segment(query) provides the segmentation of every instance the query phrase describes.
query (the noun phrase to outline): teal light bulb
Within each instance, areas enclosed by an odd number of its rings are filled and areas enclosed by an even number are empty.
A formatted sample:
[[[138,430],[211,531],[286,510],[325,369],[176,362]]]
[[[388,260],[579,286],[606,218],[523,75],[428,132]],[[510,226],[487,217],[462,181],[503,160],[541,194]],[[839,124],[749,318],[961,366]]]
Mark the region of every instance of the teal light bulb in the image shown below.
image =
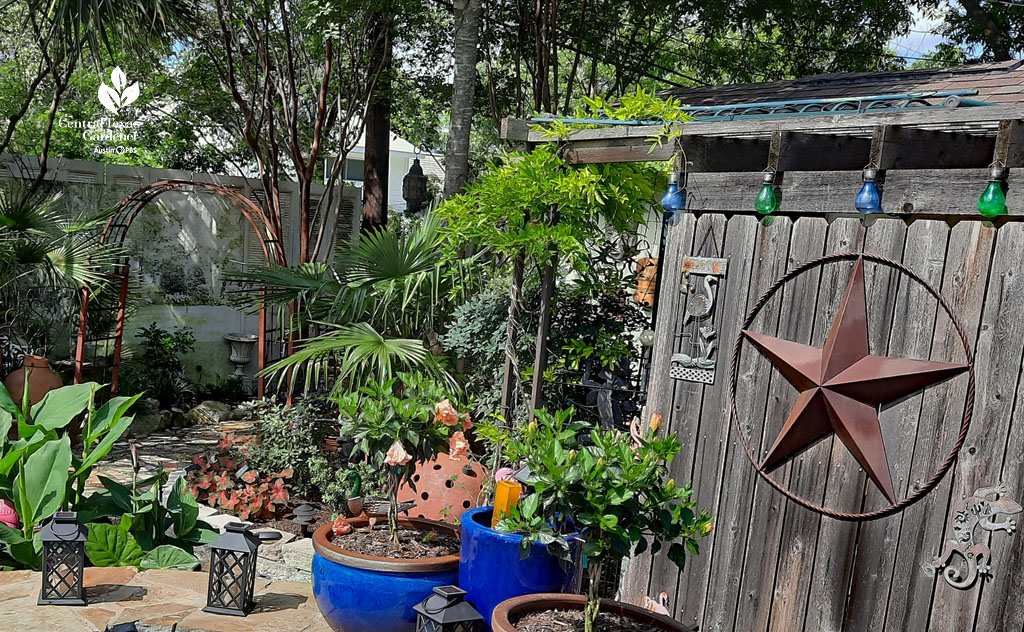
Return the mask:
[[[996,217],[1006,213],[1006,199],[1002,189],[1002,181],[994,180],[989,182],[986,189],[979,199],[977,204],[978,210],[984,217]]]
[[[777,210],[779,205],[778,199],[775,193],[773,184],[765,182],[762,186],[755,200],[755,208],[760,214],[765,215],[771,214]]]

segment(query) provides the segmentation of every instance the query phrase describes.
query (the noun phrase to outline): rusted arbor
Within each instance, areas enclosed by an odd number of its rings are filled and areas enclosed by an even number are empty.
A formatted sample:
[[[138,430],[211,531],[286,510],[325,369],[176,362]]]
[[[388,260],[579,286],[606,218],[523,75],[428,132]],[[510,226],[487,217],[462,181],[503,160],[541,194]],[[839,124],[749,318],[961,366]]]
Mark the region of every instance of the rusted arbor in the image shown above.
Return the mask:
[[[100,242],[106,244],[123,245],[130,227],[141,211],[158,196],[174,190],[196,190],[209,192],[217,195],[240,212],[253,228],[261,243],[264,256],[268,264],[287,265],[282,239],[283,230],[280,222],[271,220],[258,205],[237,189],[223,185],[182,180],[164,180],[142,187],[120,203],[105,227]],[[75,358],[75,383],[83,382],[87,372],[92,376],[103,374],[103,379],[109,379],[111,393],[117,393],[127,301],[130,268],[127,255],[118,261],[108,278],[119,290],[117,305],[94,309],[115,311],[115,327],[91,331],[88,326],[90,309],[90,288],[83,289]],[[259,312],[258,366],[261,370],[269,363],[281,356],[281,348],[281,329],[276,323],[276,318],[262,308]],[[258,379],[258,396],[263,397],[265,388],[265,378]]]

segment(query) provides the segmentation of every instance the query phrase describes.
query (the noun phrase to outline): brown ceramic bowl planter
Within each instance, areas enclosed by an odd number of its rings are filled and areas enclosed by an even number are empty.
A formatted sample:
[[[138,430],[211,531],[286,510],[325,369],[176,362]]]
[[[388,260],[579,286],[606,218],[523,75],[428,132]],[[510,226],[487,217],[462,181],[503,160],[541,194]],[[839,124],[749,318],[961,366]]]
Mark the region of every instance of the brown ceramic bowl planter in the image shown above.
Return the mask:
[[[511,622],[533,612],[552,610],[582,610],[585,604],[586,596],[554,593],[541,593],[509,599],[498,605],[494,610],[491,622],[493,632],[519,632]],[[602,599],[601,604],[601,611],[621,615],[638,622],[648,624],[652,632],[692,632],[694,628],[678,622],[666,616],[653,613],[643,608],[620,602]]]
[[[459,554],[419,559],[396,559],[356,553],[343,548],[345,535],[329,539],[332,524],[325,524],[316,530],[313,536],[314,557],[312,567],[314,597],[329,626],[339,632],[413,632],[415,625],[413,606],[429,596],[435,586],[452,585],[458,581]],[[460,531],[454,526],[426,519],[399,517],[399,526],[420,531],[431,531],[458,536]],[[365,528],[370,524],[367,518],[356,518],[348,521],[354,529]]]

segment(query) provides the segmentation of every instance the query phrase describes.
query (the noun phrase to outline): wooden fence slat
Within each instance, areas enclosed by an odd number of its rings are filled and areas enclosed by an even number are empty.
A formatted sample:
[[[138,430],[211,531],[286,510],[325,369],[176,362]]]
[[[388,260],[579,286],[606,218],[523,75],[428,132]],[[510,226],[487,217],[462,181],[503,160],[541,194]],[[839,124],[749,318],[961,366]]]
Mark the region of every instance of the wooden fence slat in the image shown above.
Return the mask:
[[[820,515],[787,501],[779,552],[780,559],[776,575],[775,597],[768,628],[773,631],[789,632],[803,628],[815,559],[818,530],[822,520]],[[821,269],[817,305],[798,306],[794,317],[814,318],[812,344],[820,346],[825,339],[838,310],[852,264],[846,265],[836,264]],[[789,489],[798,495],[816,502],[823,501],[828,471],[828,461],[832,446],[828,439],[812,447],[789,463],[783,473],[789,481]],[[864,237],[864,229],[857,219],[840,218],[830,224],[824,253],[860,250]]]
[[[730,429],[726,412],[728,360],[723,360],[729,352],[721,352],[719,360],[724,368],[718,375],[714,386],[705,387],[700,415],[699,440],[702,449],[695,454],[692,480],[698,507],[709,511],[712,516],[718,516],[721,505],[718,493],[723,475],[723,456]],[[753,260],[754,247],[760,224],[757,218],[750,216],[733,216],[726,226],[723,254],[731,259],[723,290],[719,292],[715,308],[721,316],[718,334],[719,340],[729,341],[734,339],[746,310]],[[702,615],[708,583],[707,579],[716,544],[717,532],[713,532],[701,542],[701,554],[687,560],[686,568],[681,573],[680,584],[686,587],[679,604],[686,623],[692,616],[696,621]]]
[[[783,496],[758,478],[753,493],[739,596],[734,629],[744,631],[765,630],[775,596],[773,588],[786,501]],[[780,290],[781,296],[772,300],[765,310],[775,303],[781,316],[775,335],[795,341],[809,343],[813,326],[813,318],[793,318],[801,307],[816,301],[820,270],[815,269],[799,277]],[[772,369],[758,376],[767,386],[769,397],[764,411],[757,415],[762,427],[758,436],[756,426],[751,440],[759,456],[771,445],[795,399],[797,393],[786,391],[788,383]],[[786,271],[822,254],[828,227],[824,218],[800,218],[793,225]],[[747,354],[761,355],[748,348]],[[756,476],[751,465],[745,464],[747,468]]]
[[[1021,363],[1024,352],[1024,278],[1024,229],[1004,227],[999,232],[986,301],[978,352],[978,401],[982,403],[966,454],[962,453],[954,486],[954,498],[973,493],[976,488],[1004,482],[1012,489],[1012,496],[1019,500],[1024,487],[1020,478],[1024,429],[1020,422]],[[1024,601],[1021,596],[1021,562],[1024,557],[1024,546],[1019,533],[1011,536],[1003,532],[990,533],[978,528],[978,535],[990,544],[993,577],[959,594],[951,601],[960,601],[980,592],[980,601],[968,600],[969,605],[977,604],[976,614],[968,607],[965,612],[976,615],[974,625],[977,630],[1021,630],[1024,625]],[[939,581],[936,591],[936,608],[947,603],[943,595],[954,590],[944,581]],[[944,608],[939,611],[937,621],[950,610]]]
[[[715,523],[713,553],[708,578],[709,587],[701,623],[701,630],[728,631],[733,627],[742,576],[746,537],[749,526],[753,487],[757,476],[734,434],[728,409],[721,420],[726,426],[725,456],[722,462]],[[746,305],[742,314],[727,314],[727,318],[739,323],[753,304],[785,271],[792,223],[788,218],[777,218],[768,226],[758,226]],[[763,378],[772,367],[759,353],[749,353],[741,358],[737,390],[737,409],[742,419],[750,419],[754,411],[763,411],[768,395],[768,381]],[[779,317],[778,302],[764,308],[754,324],[758,331],[777,331]],[[719,388],[726,392],[732,339],[722,338],[720,342],[720,363],[723,381]],[[761,424],[756,424],[757,439],[760,439]]]
[[[701,384],[676,380],[667,377],[668,365],[661,373],[671,384],[672,393],[671,414],[667,431],[677,435],[682,447],[670,467],[671,475],[681,484],[692,481],[694,455],[704,448],[699,444],[698,425],[704,388]],[[685,256],[716,256],[720,254],[715,247],[716,239],[719,249],[725,236],[725,219],[723,215],[705,214],[697,219],[694,235],[694,240],[689,252],[681,252]],[[681,601],[678,597],[680,576],[678,569],[663,553],[655,557],[652,564],[649,592],[655,596],[663,590],[673,596],[672,608],[677,614]],[[683,340],[675,335],[683,327],[685,299],[670,332],[673,353],[682,351]],[[674,287],[678,290],[682,277],[678,270],[675,274]]]
[[[660,272],[663,276],[659,300],[659,312],[652,352],[648,395],[643,415],[643,422],[646,428],[653,413],[661,413],[666,423],[666,432],[671,432],[672,414],[671,406],[674,381],[668,377],[671,356],[675,347],[674,333],[682,311],[682,295],[678,290],[682,258],[692,250],[696,220],[693,214],[681,214],[679,223],[669,227],[664,252],[660,253],[662,264]],[[649,552],[628,561],[620,586],[620,599],[639,605],[647,593],[650,577],[652,557]]]
[[[880,629],[920,632],[928,628],[935,574],[924,570],[921,564],[939,552],[935,545],[941,542],[953,475],[951,470],[933,492],[901,513],[902,527],[898,542],[891,554],[895,561],[885,623]],[[954,309],[974,349],[981,316],[996,230],[979,222],[960,222],[950,231],[941,289],[943,295]],[[965,402],[966,380],[959,378],[924,391],[918,425],[918,439],[908,479],[915,489],[926,481],[945,458],[956,437]],[[962,350],[951,321],[941,313],[937,318],[931,342],[931,358],[938,360],[961,357]],[[916,245],[908,238],[908,251]],[[934,436],[929,442],[921,439]]]
[[[809,596],[809,605],[805,627],[815,630],[842,630],[850,578],[857,541],[859,523],[823,518],[819,532]],[[866,486],[868,498],[880,494],[866,476],[856,459],[837,436],[833,436],[831,453],[828,464],[824,506],[850,512],[861,512]],[[887,348],[899,274],[888,267],[866,264],[864,273],[866,294],[868,301],[868,328],[869,348],[874,354],[885,355]],[[907,225],[899,220],[881,219],[868,229],[863,250],[898,260],[902,257]]]
[[[902,513],[862,524],[858,538],[849,602],[843,628],[852,631],[884,628],[885,613],[902,521]],[[893,357],[929,359],[939,304],[928,290],[905,275],[897,274],[898,287],[891,325],[888,352]],[[918,394],[880,413],[884,444],[889,458],[897,499],[908,495],[910,469],[917,440],[929,442],[934,440],[934,428],[929,428],[923,436],[919,434],[924,421],[921,416],[922,394]],[[935,287],[941,287],[949,227],[946,223],[932,220],[915,221],[907,230],[903,263]],[[875,493],[875,506],[866,506],[864,510],[873,510],[889,504]],[[951,358],[934,358],[949,361],[961,361],[962,352]]]

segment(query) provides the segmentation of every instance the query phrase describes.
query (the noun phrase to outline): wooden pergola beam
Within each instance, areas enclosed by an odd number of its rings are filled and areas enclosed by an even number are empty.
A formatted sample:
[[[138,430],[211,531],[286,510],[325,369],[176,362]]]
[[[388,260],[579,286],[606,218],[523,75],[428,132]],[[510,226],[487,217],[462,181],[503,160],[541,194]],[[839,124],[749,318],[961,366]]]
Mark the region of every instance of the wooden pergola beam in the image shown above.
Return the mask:
[[[876,126],[871,141],[871,162],[881,170],[902,169],[964,169],[985,167],[991,162],[995,141],[995,136],[982,136],[893,125]]]

